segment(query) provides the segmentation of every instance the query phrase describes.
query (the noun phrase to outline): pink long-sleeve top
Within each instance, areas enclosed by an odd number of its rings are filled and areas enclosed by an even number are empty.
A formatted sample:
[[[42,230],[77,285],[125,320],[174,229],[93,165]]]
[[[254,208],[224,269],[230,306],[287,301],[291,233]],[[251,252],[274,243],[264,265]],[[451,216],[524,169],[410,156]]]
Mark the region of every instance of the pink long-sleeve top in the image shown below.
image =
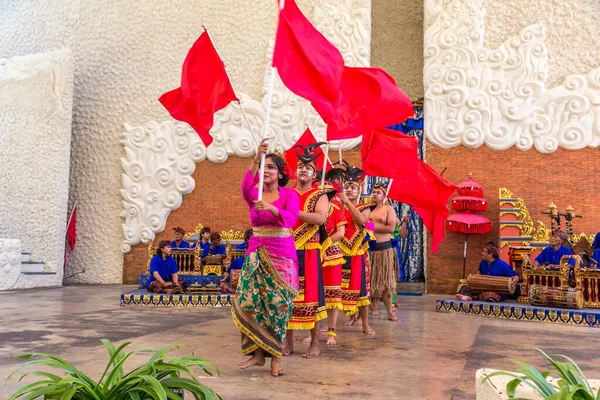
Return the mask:
[[[256,186],[259,181],[259,175],[257,172],[253,178],[249,169],[245,175],[242,184],[242,194],[249,207],[250,213],[250,219],[253,227],[268,228],[292,228],[298,219],[299,211],[299,201],[298,196],[293,189],[282,187],[279,188],[279,197],[273,204],[279,211],[281,219],[277,218],[269,211],[256,210],[254,201],[258,199],[258,189]],[[286,237],[262,237],[252,236],[249,241],[247,250],[247,254],[251,253],[261,246],[265,246],[270,254],[295,260],[297,264],[297,256],[293,238],[291,235]]]

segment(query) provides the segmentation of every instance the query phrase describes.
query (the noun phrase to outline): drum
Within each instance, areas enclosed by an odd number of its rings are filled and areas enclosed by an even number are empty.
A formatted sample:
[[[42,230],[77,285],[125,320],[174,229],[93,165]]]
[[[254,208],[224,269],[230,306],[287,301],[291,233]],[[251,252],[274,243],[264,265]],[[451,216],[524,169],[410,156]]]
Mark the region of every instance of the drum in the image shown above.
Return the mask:
[[[477,274],[470,274],[467,278],[468,287],[471,292],[479,293],[486,292],[493,292],[501,294],[513,294],[516,288],[516,282],[511,278]]]
[[[529,301],[532,305],[535,305],[566,308],[575,309],[582,309],[584,306],[584,297],[582,292],[579,288],[563,287],[551,287],[534,284],[530,286],[528,295]]]

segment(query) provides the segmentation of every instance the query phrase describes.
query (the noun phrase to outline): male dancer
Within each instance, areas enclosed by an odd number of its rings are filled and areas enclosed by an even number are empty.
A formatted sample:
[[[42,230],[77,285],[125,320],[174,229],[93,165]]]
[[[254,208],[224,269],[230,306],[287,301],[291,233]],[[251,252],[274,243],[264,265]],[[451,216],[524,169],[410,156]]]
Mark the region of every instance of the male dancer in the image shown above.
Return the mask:
[[[321,258],[320,251],[321,247],[320,226],[325,223],[329,205],[325,190],[317,189],[312,186],[316,176],[316,160],[319,156],[314,154],[314,150],[323,143],[316,143],[305,148],[298,145],[303,150],[302,154],[296,153],[299,160],[296,171],[297,179],[296,189],[300,202],[299,218],[296,224],[292,229],[298,258],[300,292],[294,301],[293,310],[288,326],[286,338],[286,346],[282,355],[290,355],[293,351],[293,330],[311,330],[310,347],[303,357],[309,359],[315,358],[320,354],[318,346],[319,334],[318,321],[327,317],[325,305]]]

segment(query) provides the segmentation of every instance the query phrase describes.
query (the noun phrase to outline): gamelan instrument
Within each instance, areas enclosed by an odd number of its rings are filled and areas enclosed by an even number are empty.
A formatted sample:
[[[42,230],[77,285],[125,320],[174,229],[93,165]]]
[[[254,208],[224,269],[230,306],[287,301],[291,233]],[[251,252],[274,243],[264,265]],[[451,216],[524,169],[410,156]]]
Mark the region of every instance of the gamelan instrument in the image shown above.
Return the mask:
[[[579,288],[563,287],[553,287],[538,285],[535,284],[530,286],[528,295],[529,301],[532,305],[546,306],[555,307],[575,309],[582,309],[584,306],[584,298],[583,293]]]
[[[488,292],[493,292],[501,294],[513,294],[516,289],[516,282],[511,278],[477,274],[470,274],[467,278],[467,283],[470,291],[479,293]]]

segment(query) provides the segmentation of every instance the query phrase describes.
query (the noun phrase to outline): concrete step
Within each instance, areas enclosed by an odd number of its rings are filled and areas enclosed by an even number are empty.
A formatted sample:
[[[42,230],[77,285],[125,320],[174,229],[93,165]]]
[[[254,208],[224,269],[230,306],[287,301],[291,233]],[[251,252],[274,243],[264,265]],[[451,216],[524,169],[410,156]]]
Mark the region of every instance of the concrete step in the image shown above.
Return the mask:
[[[43,262],[39,262],[27,261],[26,262],[22,262],[21,271],[25,274],[31,274],[44,273],[45,271],[45,265]]]
[[[21,256],[21,262],[28,262],[30,259],[31,253],[27,253],[23,252]]]

